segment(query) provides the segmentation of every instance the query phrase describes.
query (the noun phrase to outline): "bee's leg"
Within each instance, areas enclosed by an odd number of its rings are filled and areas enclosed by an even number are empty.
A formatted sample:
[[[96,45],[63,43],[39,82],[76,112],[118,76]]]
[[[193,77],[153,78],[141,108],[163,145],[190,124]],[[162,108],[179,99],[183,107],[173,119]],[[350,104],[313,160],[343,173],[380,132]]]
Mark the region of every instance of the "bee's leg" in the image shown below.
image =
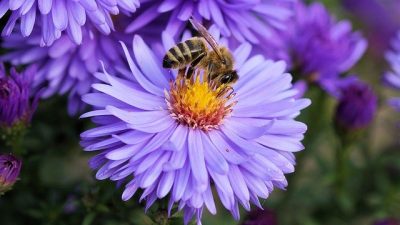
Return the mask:
[[[194,69],[204,57],[206,55],[203,51],[203,53],[201,53],[198,57],[194,59],[190,65],[186,75],[187,80],[188,79],[190,79],[193,74],[194,70]]]
[[[184,78],[185,77],[186,67],[182,68],[181,67],[178,71],[178,77]]]
[[[214,69],[214,63],[209,63],[208,66],[208,78],[207,76],[208,80],[208,83],[211,83],[211,80],[215,79],[214,78],[214,74],[212,72]]]

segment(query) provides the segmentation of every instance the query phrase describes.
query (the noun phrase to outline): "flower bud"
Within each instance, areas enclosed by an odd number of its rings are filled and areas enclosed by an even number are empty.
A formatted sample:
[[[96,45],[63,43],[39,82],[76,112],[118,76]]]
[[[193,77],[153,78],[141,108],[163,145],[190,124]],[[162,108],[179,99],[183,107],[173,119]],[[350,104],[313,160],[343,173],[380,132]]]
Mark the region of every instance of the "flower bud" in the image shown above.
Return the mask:
[[[366,84],[358,80],[356,80],[340,88],[339,98],[339,102],[336,109],[335,120],[337,126],[345,130],[356,130],[364,128],[368,126],[372,121],[376,113],[377,105],[377,97],[370,87]]]
[[[22,163],[22,161],[10,154],[3,154],[1,155],[0,156],[0,194],[2,194],[7,191],[10,190],[16,181],[19,175]]]

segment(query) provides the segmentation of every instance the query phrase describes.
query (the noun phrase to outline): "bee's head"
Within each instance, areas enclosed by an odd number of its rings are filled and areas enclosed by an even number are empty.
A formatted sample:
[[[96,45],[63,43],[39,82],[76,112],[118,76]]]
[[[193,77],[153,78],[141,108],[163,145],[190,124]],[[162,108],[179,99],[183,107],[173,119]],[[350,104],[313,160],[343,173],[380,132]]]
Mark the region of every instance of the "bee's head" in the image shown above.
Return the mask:
[[[221,62],[225,68],[231,68],[233,67],[233,63],[234,61],[231,53],[226,47],[222,47],[218,49],[221,53],[221,57],[219,57],[221,61]]]
[[[225,73],[221,76],[220,75],[219,82],[221,84],[228,84],[233,83],[237,81],[239,77],[236,71],[234,70],[230,71],[229,71]]]

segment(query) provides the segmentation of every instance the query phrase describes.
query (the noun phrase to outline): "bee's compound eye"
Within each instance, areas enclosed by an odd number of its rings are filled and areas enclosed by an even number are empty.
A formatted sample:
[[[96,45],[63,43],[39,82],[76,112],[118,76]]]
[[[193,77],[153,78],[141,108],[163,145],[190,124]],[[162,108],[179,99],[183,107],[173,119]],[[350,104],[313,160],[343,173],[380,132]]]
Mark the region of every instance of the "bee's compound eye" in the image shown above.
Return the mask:
[[[223,75],[220,80],[220,83],[225,84],[232,82],[233,76],[233,74],[229,73],[224,75]]]
[[[238,80],[239,77],[236,71],[234,70],[232,71],[230,71],[226,73],[222,76],[221,76],[220,80],[219,80],[221,84],[227,84],[232,83]]]

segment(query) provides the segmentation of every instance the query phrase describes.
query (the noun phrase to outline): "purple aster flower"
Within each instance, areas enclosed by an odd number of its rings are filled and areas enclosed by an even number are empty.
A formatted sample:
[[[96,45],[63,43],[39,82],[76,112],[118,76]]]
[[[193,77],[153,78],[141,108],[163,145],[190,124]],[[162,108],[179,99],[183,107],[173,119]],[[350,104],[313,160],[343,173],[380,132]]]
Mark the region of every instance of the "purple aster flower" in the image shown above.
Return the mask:
[[[240,78],[233,86],[233,90],[226,86],[215,87],[203,79],[200,71],[190,80],[183,79],[182,75],[162,68],[162,56],[151,50],[141,37],[136,35],[133,41],[133,59],[125,45],[122,43],[131,71],[131,80],[121,79],[105,71],[97,76],[104,82],[92,85],[96,92],[84,95],[82,99],[96,109],[84,114],[83,118],[91,117],[98,126],[81,134],[82,145],[86,151],[98,151],[97,155],[90,160],[90,167],[97,170],[96,179],[110,179],[125,184],[122,200],[129,200],[139,188],[143,190],[140,200],[147,200],[146,208],[150,207],[156,200],[169,196],[169,210],[177,202],[179,210],[184,210],[184,221],[186,225],[194,215],[199,225],[204,207],[215,215],[216,211],[213,194],[214,189],[225,208],[229,210],[235,218],[239,219],[239,204],[249,211],[251,202],[261,208],[259,198],[267,198],[274,187],[284,189],[287,184],[284,174],[293,172],[295,161],[294,153],[304,148],[301,143],[306,127],[303,123],[293,120],[311,102],[307,99],[294,99],[297,92],[292,87],[290,74],[285,73],[285,63],[266,60],[260,55],[249,58],[252,46],[246,43],[239,46],[233,53]],[[164,53],[175,43],[168,33],[163,33]]]
[[[317,83],[323,87],[328,86],[332,86],[331,82],[336,82],[339,78],[341,74],[347,72],[360,58],[368,45],[359,32],[353,32],[349,21],[336,21],[322,4],[316,3],[309,5],[299,2],[295,8],[295,14],[290,22],[291,26],[287,29],[277,34],[276,40],[283,40],[274,48],[282,49],[286,49],[286,54],[282,55],[282,51],[277,51],[280,55],[272,55],[272,58],[284,59],[289,65],[290,69],[294,71],[299,71],[301,75],[309,81]]]
[[[400,30],[395,37],[392,42],[392,48],[391,50],[387,52],[386,57],[387,60],[391,66],[391,70],[386,72],[384,75],[384,83],[392,88],[400,90]],[[396,109],[400,111],[400,98],[393,98],[389,100],[389,104],[395,108]]]
[[[70,39],[77,44],[81,44],[84,30],[82,27],[86,25],[89,21],[91,25],[95,26],[98,30],[105,34],[109,34],[112,29],[114,29],[111,15],[118,15],[120,10],[127,12],[134,12],[139,5],[139,0],[49,0],[2,0],[0,4],[0,19],[9,11],[12,13],[1,35],[10,35],[13,30],[16,23],[19,24],[22,36],[26,37],[32,34],[34,26],[41,27],[40,43],[46,45],[50,45],[56,40],[63,36],[62,33],[66,31]]]
[[[16,181],[19,175],[22,164],[22,161],[10,154],[4,154],[0,155],[0,195],[9,190],[10,190]]]
[[[69,98],[68,113],[75,114],[85,106],[81,101],[81,95],[89,92],[91,84],[95,81],[93,74],[100,69],[100,61],[102,61],[107,68],[115,69],[123,66],[123,53],[118,44],[119,40],[126,40],[128,36],[118,32],[114,32],[109,35],[103,35],[98,32],[86,30],[83,33],[83,37],[81,45],[75,44],[67,35],[63,35],[55,41],[52,46],[44,47],[40,47],[41,33],[36,29],[32,35],[26,38],[17,33],[12,34],[8,37],[5,37],[2,46],[11,50],[0,58],[5,61],[17,66],[35,63],[39,66],[33,85],[35,88],[44,87],[43,98],[49,97],[57,93],[62,94],[69,93]]]
[[[380,56],[385,50],[389,47],[390,39],[396,32],[400,27],[400,14],[398,13],[400,10],[400,2],[397,0],[365,0],[361,1],[357,0],[342,0],[343,4],[350,12],[358,17],[361,21],[366,31],[366,35],[369,41],[369,46],[374,52]]]
[[[339,102],[336,109],[335,120],[339,127],[343,128],[347,130],[355,130],[359,129],[364,128],[370,124],[374,118],[376,113],[377,107],[377,97],[370,86],[358,80],[346,84],[340,89]]]
[[[37,97],[35,97],[35,100],[31,101],[31,83],[33,80],[35,73],[36,69],[35,65],[30,67],[20,74],[19,75],[13,67],[10,71],[10,75],[7,75],[4,66],[0,62],[0,128],[5,127],[11,127],[17,124],[25,125],[29,123],[33,114],[36,109],[37,103]]]
[[[249,1],[237,0],[163,0],[161,1],[150,1],[150,6],[134,20],[126,29],[127,32],[134,32],[143,27],[152,21],[160,17],[160,14],[167,14],[168,16],[165,21],[168,21],[165,30],[173,36],[180,34],[184,29],[191,15],[200,21],[214,23],[221,32],[223,36],[230,37],[239,42],[249,42],[262,45],[272,34],[273,30],[278,29],[283,29],[287,26],[286,21],[293,13],[289,6],[297,0],[253,0]]]
[[[277,225],[278,223],[276,214],[271,210],[267,209],[261,210],[263,209],[256,209],[254,210],[253,210],[248,214],[247,219],[241,224],[244,225]]]

